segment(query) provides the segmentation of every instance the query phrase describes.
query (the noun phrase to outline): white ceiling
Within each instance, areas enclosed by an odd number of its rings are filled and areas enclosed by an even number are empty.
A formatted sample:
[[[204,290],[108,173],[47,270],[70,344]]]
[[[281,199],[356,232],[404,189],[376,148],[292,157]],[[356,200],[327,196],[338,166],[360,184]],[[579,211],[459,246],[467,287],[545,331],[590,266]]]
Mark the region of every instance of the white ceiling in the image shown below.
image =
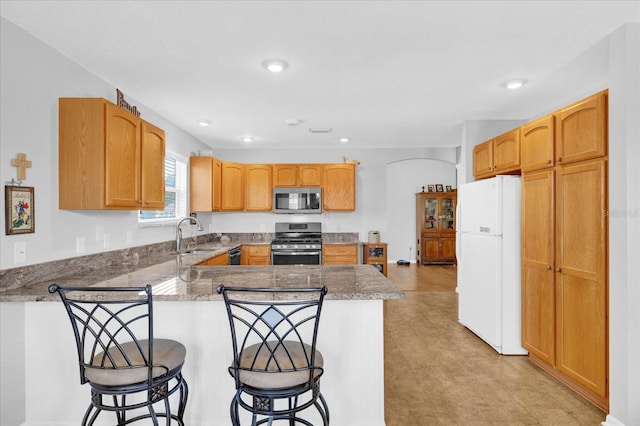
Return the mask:
[[[640,22],[640,1],[125,1],[1,1],[0,14],[124,92],[125,96],[148,107],[212,147],[298,148],[345,147],[355,148],[457,146],[460,140],[460,124],[466,120],[491,119],[527,119],[550,107],[531,94],[542,81],[626,22]],[[262,60],[277,57],[287,60],[290,66],[284,73],[270,74],[261,67]],[[501,87],[508,78],[528,78],[528,84],[516,92]],[[309,128],[333,128],[330,134],[311,134]],[[211,120],[213,125],[203,129],[195,123],[200,118]],[[239,141],[246,134],[256,138],[249,144]],[[337,140],[343,135],[354,139],[345,145]],[[303,120],[298,126],[286,125],[289,119]]]

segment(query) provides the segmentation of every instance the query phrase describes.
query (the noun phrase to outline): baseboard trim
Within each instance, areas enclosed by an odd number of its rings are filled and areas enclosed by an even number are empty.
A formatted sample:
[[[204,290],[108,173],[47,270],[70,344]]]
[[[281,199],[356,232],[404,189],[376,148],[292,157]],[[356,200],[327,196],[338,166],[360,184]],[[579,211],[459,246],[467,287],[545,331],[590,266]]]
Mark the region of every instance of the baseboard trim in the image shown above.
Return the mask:
[[[608,414],[604,422],[600,422],[602,426],[624,426],[626,425],[614,417],[610,414]]]

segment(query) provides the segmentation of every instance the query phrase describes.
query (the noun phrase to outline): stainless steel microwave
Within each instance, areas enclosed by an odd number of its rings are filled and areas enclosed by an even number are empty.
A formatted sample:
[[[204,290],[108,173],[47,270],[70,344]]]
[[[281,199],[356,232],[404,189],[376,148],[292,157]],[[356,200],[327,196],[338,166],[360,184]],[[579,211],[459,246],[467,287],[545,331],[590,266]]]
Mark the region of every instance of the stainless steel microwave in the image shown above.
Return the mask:
[[[274,208],[274,213],[295,214],[313,214],[322,212],[322,204],[321,199],[322,189],[319,187],[277,187],[273,189],[274,200],[273,204]]]

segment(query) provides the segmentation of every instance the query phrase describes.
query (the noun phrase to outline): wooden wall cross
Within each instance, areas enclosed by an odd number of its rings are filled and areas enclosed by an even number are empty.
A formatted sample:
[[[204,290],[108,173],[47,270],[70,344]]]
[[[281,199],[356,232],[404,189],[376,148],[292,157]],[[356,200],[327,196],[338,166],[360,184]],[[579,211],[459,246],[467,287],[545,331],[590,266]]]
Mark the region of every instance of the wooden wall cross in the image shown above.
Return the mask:
[[[17,159],[11,159],[11,165],[17,167],[17,180],[26,180],[26,169],[32,167],[32,162],[26,159],[26,153],[20,153],[17,155]]]

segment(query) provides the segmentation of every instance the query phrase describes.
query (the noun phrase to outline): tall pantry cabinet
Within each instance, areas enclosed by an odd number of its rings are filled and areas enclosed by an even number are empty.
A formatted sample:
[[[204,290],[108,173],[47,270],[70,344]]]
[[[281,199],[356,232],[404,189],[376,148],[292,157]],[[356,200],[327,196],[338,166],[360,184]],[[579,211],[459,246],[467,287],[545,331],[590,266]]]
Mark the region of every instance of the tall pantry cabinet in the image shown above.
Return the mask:
[[[605,91],[521,127],[522,166],[522,344],[530,353],[530,359],[604,410],[608,410],[608,252],[607,213],[608,209],[607,174],[607,92]]]

